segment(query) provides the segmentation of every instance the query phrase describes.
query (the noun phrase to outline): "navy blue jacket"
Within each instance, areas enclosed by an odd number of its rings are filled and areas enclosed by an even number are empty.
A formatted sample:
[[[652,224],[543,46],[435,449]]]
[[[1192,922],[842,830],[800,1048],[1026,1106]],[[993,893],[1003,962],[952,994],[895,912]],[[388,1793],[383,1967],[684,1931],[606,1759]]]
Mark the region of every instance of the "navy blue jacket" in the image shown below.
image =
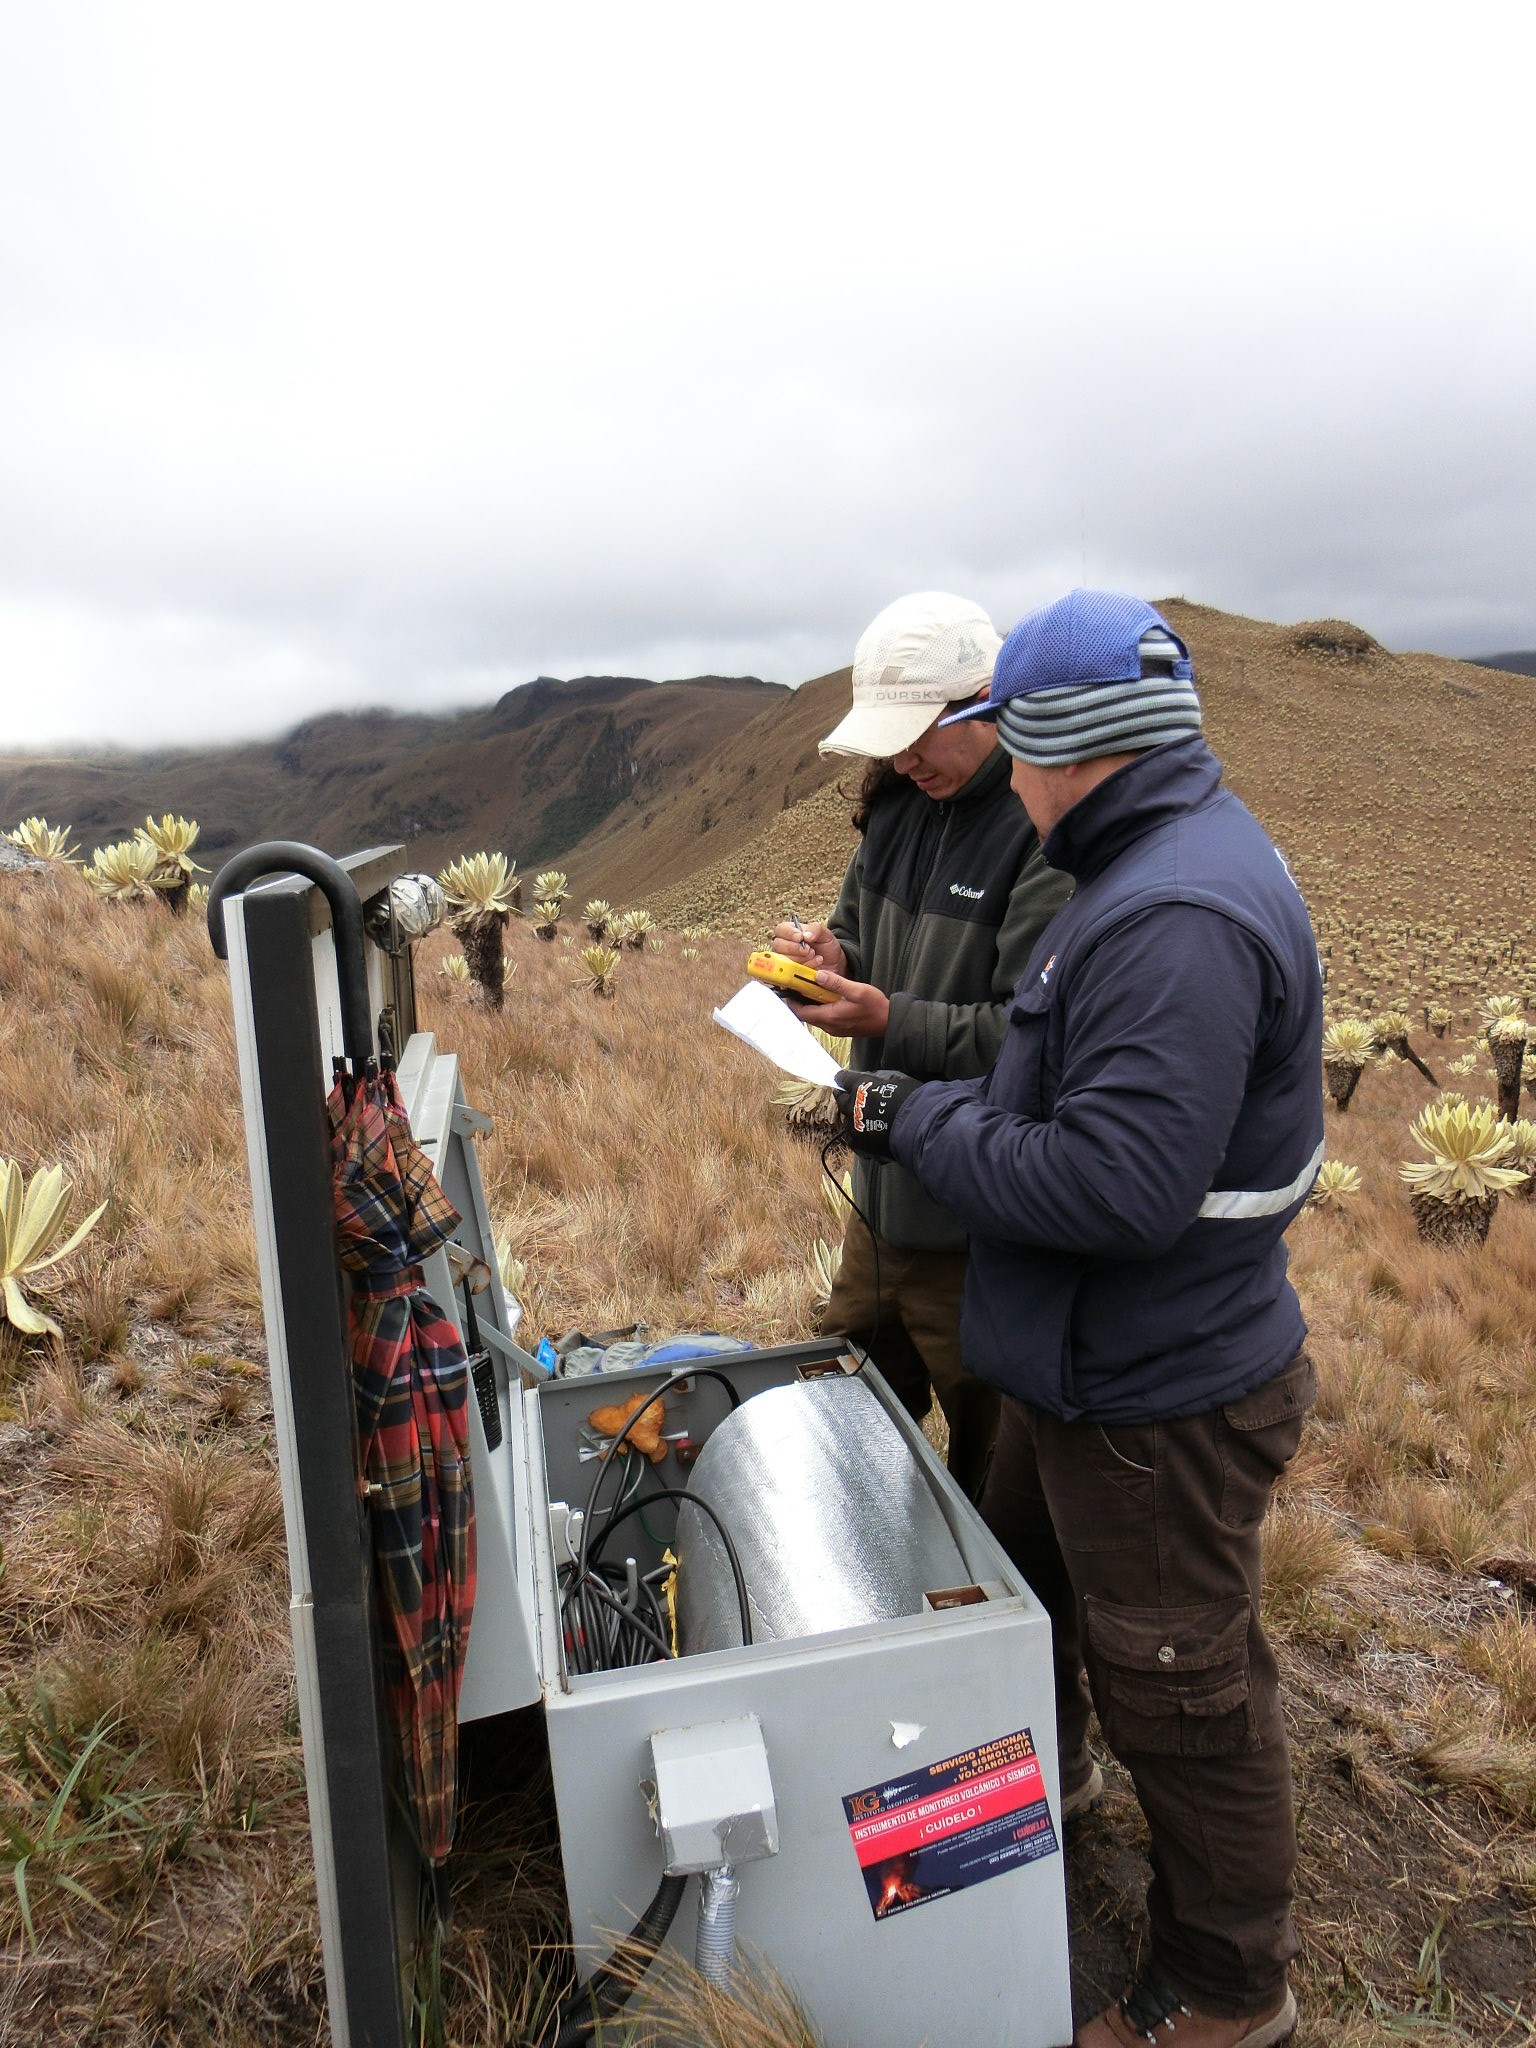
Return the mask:
[[[1080,799],[1046,837],[1046,860],[1076,877],[1076,894],[1048,925],[1016,990],[996,1067],[982,1081],[935,1083],[913,1092],[894,1120],[892,1150],[972,1233],[961,1337],[967,1368],[1008,1393],[1065,1418],[1129,1423],[1205,1412],[1265,1383],[1300,1349],[1306,1327],[1287,1273],[1283,1232],[1303,1204],[1322,1158],[1321,983],[1315,942],[1306,910],[1278,851],[1243,804],[1220,784],[1220,764],[1198,736],[1143,753]]]

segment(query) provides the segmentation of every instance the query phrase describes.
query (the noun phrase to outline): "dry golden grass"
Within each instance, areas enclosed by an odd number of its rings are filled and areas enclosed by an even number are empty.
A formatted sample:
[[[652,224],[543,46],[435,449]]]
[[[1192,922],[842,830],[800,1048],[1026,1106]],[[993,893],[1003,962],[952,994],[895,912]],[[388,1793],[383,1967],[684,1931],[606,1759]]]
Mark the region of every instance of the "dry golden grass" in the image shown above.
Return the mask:
[[[198,926],[148,905],[99,905],[71,877],[0,876],[0,1131],[24,1166],[62,1160],[82,1206],[108,1203],[88,1252],[59,1270],[46,1302],[66,1330],[63,1344],[25,1343],[0,1326],[0,1745],[7,1812],[40,1829],[82,1753],[86,1762],[37,1867],[33,1940],[1,1879],[0,2036],[11,2042],[284,2044],[321,2038],[323,2005],[271,1452],[225,981]],[[1330,1146],[1362,1173],[1346,1210],[1306,1212],[1292,1229],[1293,1270],[1311,1321],[1322,1395],[1268,1534],[1269,1611],[1284,1662],[1302,1795],[1304,2040],[1370,2043],[1431,2020],[1476,2041],[1522,2041],[1536,1933],[1536,1691],[1530,1615],[1536,1592],[1536,1205],[1503,1201],[1485,1247],[1451,1254],[1419,1243],[1396,1170],[1428,1084],[1401,1063],[1371,1067],[1345,1119],[1329,1111]],[[771,1072],[709,1022],[709,1008],[741,980],[741,944],[721,937],[622,955],[611,1002],[588,993],[578,958],[513,923],[505,1009],[494,1015],[435,973],[445,934],[419,950],[423,1021],[463,1055],[469,1096],[496,1119],[480,1150],[494,1218],[526,1270],[527,1335],[632,1324],[788,1340],[812,1327],[815,1241],[830,1235],[819,1161],[770,1108]],[[508,1784],[472,1787],[441,1978],[453,2048],[518,2038],[540,2022],[565,1979],[557,1853],[531,1725]],[[807,2037],[760,1985],[743,2013],[681,1992],[690,2039],[788,2048]],[[1074,1852],[1090,1912],[1113,1917],[1090,1887],[1134,1839],[1134,1807],[1123,1799]],[[1490,1927],[1526,1948],[1526,1989],[1492,1956]],[[1435,1063],[1472,1046],[1467,1030],[1435,1050]]]

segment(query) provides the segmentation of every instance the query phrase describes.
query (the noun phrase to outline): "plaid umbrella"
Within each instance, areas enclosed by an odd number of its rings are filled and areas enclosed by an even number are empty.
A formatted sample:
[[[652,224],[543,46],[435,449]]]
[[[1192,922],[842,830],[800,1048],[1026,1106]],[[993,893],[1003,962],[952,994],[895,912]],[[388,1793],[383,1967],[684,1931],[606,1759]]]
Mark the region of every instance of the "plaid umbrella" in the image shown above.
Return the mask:
[[[334,1087],[327,1105],[332,1129],[335,1211],[342,1263],[352,1279],[351,1357],[364,1482],[369,1488],[377,1578],[388,1621],[384,1645],[384,1675],[422,1856],[435,1866],[447,1856],[454,1831],[457,1785],[457,1704],[475,1594],[475,1536],[467,1444],[468,1363],[457,1330],[423,1288],[419,1261],[443,1243],[460,1221],[412,1136],[392,1071]]]

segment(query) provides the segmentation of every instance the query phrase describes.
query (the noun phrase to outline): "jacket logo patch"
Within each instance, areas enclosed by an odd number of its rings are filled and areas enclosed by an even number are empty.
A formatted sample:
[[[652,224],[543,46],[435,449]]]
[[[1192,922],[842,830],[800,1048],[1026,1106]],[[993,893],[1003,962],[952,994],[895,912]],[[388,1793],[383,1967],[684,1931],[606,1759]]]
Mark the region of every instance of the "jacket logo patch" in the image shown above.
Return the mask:
[[[974,901],[984,900],[985,890],[974,888],[956,882],[949,885],[949,894]]]
[[[1050,976],[1055,964],[1057,956],[1054,952],[1049,958],[1040,973],[1039,980],[1042,987],[1047,986]]]

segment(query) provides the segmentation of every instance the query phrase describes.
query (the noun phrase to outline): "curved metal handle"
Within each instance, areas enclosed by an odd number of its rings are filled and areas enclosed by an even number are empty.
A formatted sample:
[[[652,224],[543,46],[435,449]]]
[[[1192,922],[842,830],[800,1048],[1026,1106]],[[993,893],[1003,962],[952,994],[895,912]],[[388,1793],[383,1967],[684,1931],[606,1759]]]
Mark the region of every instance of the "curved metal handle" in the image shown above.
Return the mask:
[[[362,905],[355,886],[338,862],[318,849],[301,842],[273,841],[259,843],[235,855],[222,867],[210,887],[207,918],[210,941],[217,958],[228,959],[223,905],[227,897],[241,892],[259,879],[282,873],[296,873],[319,886],[330,907],[340,989],[344,1046],[354,1073],[361,1074],[374,1055],[371,1007],[368,993]]]

